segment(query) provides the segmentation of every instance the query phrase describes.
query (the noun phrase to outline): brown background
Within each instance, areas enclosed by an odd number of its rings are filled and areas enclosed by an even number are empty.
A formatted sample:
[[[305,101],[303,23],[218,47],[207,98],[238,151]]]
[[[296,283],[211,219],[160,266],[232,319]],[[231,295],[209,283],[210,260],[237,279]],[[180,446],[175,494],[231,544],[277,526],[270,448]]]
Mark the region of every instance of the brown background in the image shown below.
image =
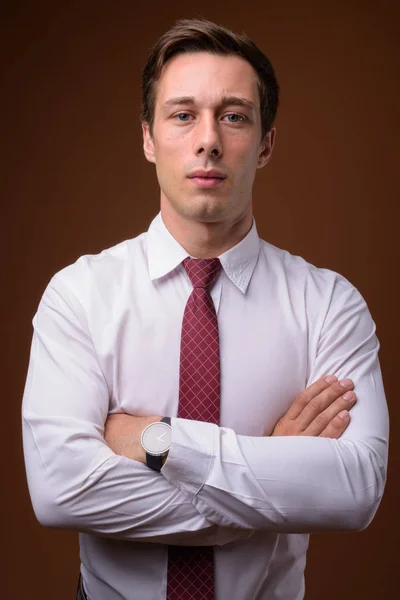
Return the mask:
[[[260,237],[316,264],[342,273],[362,292],[370,308],[381,344],[380,358],[391,415],[391,456],[387,489],[375,520],[365,532],[312,535],[307,568],[307,599],[396,598],[398,590],[398,518],[399,416],[397,376],[399,372],[397,279],[399,271],[397,208],[399,160],[398,143],[399,9],[396,0],[375,2],[299,0],[228,3],[202,1],[196,10],[183,1],[136,4],[132,1],[65,1],[1,3],[1,177],[2,353],[2,510],[1,597],[9,599],[69,600],[74,598],[79,563],[77,533],[42,528],[35,520],[26,485],[21,446],[20,409],[32,333],[31,321],[47,282],[56,271],[86,253],[94,253],[145,231],[158,209],[158,189],[154,168],[143,159],[139,119],[140,73],[152,44],[176,18],[203,16],[239,31],[245,31],[272,60],[283,92],[277,124],[277,143],[271,163],[256,178],[254,202]]]

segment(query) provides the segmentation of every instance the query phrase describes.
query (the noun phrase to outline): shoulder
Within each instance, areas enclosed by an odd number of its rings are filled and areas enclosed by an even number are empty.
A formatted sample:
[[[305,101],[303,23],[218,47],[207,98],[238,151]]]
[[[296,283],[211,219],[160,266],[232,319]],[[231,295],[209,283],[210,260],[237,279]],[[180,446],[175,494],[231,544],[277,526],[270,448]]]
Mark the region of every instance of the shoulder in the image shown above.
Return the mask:
[[[268,242],[260,239],[260,244],[261,252],[265,259],[266,268],[278,279],[286,285],[290,291],[294,289],[303,291],[305,296],[311,296],[330,306],[341,296],[354,294],[359,295],[359,292],[352,282],[341,274],[329,268],[316,266],[302,257],[291,253]]]
[[[135,237],[118,243],[95,254],[83,254],[72,263],[64,267],[54,274],[47,287],[56,289],[61,293],[74,296],[78,300],[85,304],[88,297],[93,295],[97,290],[103,292],[114,292],[135,270],[139,271],[146,262],[146,232]]]

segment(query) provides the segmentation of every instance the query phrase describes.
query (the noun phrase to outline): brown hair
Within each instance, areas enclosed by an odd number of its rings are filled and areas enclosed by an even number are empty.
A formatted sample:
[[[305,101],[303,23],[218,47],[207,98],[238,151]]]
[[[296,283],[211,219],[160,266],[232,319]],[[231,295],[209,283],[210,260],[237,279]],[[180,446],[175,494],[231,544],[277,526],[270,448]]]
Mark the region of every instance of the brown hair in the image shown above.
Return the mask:
[[[237,34],[226,28],[204,19],[183,19],[177,21],[169,30],[164,33],[154,46],[142,72],[142,101],[141,120],[149,124],[150,132],[152,136],[154,117],[157,83],[160,78],[163,67],[175,54],[187,53],[207,52],[220,55],[237,55],[248,61],[257,73],[259,90],[262,133],[262,139],[270,130],[275,119],[279,101],[279,86],[271,62],[245,34]]]

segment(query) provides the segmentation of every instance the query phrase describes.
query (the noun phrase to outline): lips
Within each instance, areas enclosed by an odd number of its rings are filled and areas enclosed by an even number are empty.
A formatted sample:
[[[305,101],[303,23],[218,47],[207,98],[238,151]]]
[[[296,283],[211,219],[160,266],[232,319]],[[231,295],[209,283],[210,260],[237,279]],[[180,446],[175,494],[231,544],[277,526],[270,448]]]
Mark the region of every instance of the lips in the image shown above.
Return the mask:
[[[190,180],[194,185],[200,188],[214,188],[219,186],[223,184],[225,178],[217,177],[191,176]]]
[[[213,169],[213,170],[208,171],[202,170],[197,170],[192,172],[188,177],[192,179],[194,178],[199,179],[213,179],[222,180],[226,178],[225,174],[218,170]]]

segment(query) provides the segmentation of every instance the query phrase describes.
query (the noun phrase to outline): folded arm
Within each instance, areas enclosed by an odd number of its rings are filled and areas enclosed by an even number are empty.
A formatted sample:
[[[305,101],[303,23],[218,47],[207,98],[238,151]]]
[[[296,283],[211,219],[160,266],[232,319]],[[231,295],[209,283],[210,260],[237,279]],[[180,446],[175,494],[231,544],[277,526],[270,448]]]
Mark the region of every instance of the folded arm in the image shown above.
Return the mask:
[[[317,355],[308,380],[308,385],[329,372],[340,378],[349,377],[354,381],[357,402],[352,409],[352,420],[340,440],[310,435],[255,437],[236,435],[233,430],[208,423],[172,418],[172,445],[167,459],[161,471],[164,477],[189,496],[196,507],[208,520],[216,524],[223,523],[225,517],[243,527],[282,532],[309,532],[325,530],[357,530],[365,528],[371,521],[378,507],[383,493],[386,475],[388,435],[388,414],[378,357],[379,343],[375,334],[375,326],[364,299],[354,287],[349,287],[332,305],[327,315],[320,337]]]
[[[45,291],[33,321],[34,329],[30,360],[22,407],[24,452],[29,489],[34,510],[39,521],[46,526],[70,529],[128,540],[191,545],[206,545],[221,544],[250,535],[249,531],[227,520],[225,529],[208,521],[185,494],[161,475],[139,462],[115,454],[104,440],[104,424],[108,416],[110,392],[102,373],[93,346],[84,311],[78,300],[56,275]]]

